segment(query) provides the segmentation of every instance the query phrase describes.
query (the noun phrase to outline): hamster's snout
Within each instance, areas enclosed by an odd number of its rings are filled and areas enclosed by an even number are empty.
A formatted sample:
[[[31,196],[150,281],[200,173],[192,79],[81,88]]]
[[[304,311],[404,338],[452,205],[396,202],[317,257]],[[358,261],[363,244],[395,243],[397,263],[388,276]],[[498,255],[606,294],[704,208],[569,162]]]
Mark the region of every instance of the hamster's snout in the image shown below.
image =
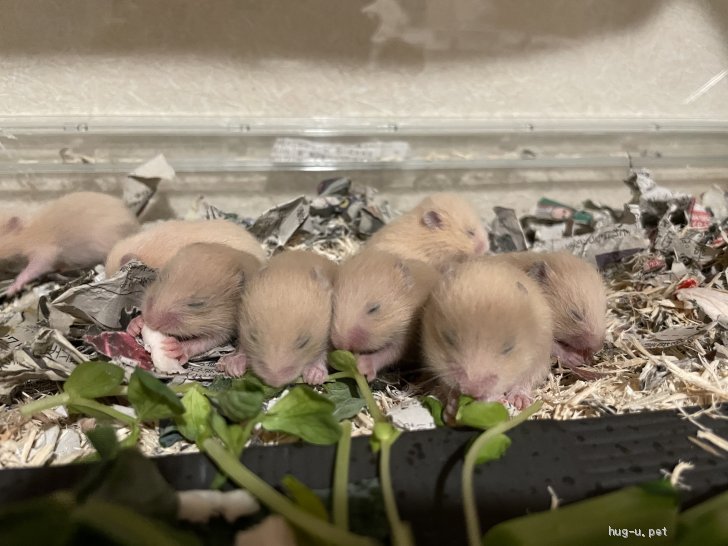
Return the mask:
[[[475,254],[477,255],[481,255],[485,253],[486,249],[486,245],[485,240],[481,239],[476,242],[475,250]]]
[[[180,320],[177,314],[167,311],[162,312],[148,311],[144,318],[144,320],[148,326],[154,330],[165,333],[176,328],[180,325]]]
[[[338,330],[334,330],[332,333],[332,342],[336,348],[349,351],[360,352],[366,351],[369,340],[369,332],[360,326],[355,326],[345,335],[340,334]]]
[[[478,400],[490,398],[494,393],[492,392],[498,381],[498,376],[494,374],[490,374],[477,378],[470,378],[463,372],[457,376],[457,380],[461,388],[462,393]]]

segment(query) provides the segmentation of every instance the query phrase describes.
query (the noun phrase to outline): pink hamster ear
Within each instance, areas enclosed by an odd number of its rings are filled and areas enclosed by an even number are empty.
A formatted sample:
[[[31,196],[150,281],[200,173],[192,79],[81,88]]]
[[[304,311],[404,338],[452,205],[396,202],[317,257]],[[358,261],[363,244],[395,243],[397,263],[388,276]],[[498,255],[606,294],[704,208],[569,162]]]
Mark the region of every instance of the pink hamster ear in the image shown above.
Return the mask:
[[[407,263],[403,260],[398,260],[395,265],[396,269],[400,274],[402,278],[405,288],[409,291],[414,285],[414,278],[412,274],[411,270]]]
[[[7,221],[5,225],[5,231],[9,233],[20,230],[24,227],[23,221],[20,217],[16,216],[11,216]]]
[[[531,266],[528,271],[528,275],[535,280],[541,284],[545,284],[548,283],[549,277],[551,270],[550,266],[546,262],[542,261],[538,261]]]
[[[319,284],[325,290],[331,292],[333,289],[332,285],[331,280],[319,267],[314,267],[311,271],[311,278]]]
[[[123,266],[129,262],[134,260],[141,261],[137,254],[131,253],[127,253],[122,256],[120,260],[120,267]]]
[[[424,226],[431,230],[440,229],[444,229],[444,220],[442,216],[438,211],[434,210],[428,210],[423,213],[422,218],[422,222]]]

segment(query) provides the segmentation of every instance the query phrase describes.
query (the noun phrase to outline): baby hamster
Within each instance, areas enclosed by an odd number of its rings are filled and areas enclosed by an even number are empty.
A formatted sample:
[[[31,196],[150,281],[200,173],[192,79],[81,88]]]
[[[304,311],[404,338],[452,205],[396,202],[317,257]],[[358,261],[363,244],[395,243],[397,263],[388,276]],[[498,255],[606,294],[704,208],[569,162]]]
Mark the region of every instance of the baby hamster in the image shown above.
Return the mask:
[[[452,193],[436,193],[424,199],[412,210],[393,220],[374,234],[367,243],[367,247],[389,252],[403,258],[423,261],[438,269],[454,259],[460,259],[483,254],[488,250],[488,240],[486,232],[475,210],[466,200]]]
[[[101,193],[89,192],[77,192],[66,195],[51,202],[29,220],[14,215],[5,219],[0,230],[0,260],[24,257],[28,262],[8,290],[9,295],[15,295],[29,282],[50,271],[91,267],[102,262],[110,250],[117,242],[139,230],[138,220],[119,198]]]
[[[603,280],[595,267],[586,261],[567,252],[540,253],[536,252],[515,252],[496,255],[488,259],[503,260],[518,267],[540,283],[553,314],[554,330],[554,341],[552,352],[564,366],[574,367],[585,364],[603,346],[606,330],[606,295]]]
[[[334,347],[358,353],[357,360],[359,370],[370,382],[376,377],[378,370],[397,362],[416,344],[422,307],[439,277],[437,270],[421,261],[403,259],[389,253],[372,248],[366,248],[358,254],[347,260],[341,265],[334,287],[334,308],[331,339]]]
[[[260,243],[243,227],[227,220],[171,220],[155,224],[135,235],[121,241],[113,247],[106,261],[106,273],[109,278],[116,273],[122,265],[134,258],[138,259],[151,268],[158,269],[162,267],[182,248],[193,243],[215,243],[222,244],[252,255],[262,262],[266,260],[266,254]]]
[[[493,262],[481,258],[468,261],[453,267],[436,286],[424,309],[422,341],[425,362],[440,380],[454,392],[468,395],[483,401],[496,401],[504,398],[519,409],[529,404],[531,390],[548,375],[550,367],[550,352],[552,337],[552,322],[549,307],[538,283],[513,265]]]
[[[177,359],[182,365],[190,358],[223,344],[235,336],[239,318],[240,296],[244,284],[262,265],[257,257],[222,244],[210,243],[196,243],[182,248],[159,273],[158,279],[146,289],[142,304],[142,314],[133,320],[127,329],[128,333],[138,336],[144,325],[169,337],[161,342],[167,357]]]
[[[324,257],[308,251],[285,251],[273,257],[247,284],[243,292],[239,331],[240,349],[238,353],[221,359],[220,368],[230,375],[241,375],[248,366],[269,385],[277,387],[288,384],[300,376],[309,384],[322,384],[327,375],[326,359],[328,350],[332,309],[332,288],[336,274],[336,264]]]

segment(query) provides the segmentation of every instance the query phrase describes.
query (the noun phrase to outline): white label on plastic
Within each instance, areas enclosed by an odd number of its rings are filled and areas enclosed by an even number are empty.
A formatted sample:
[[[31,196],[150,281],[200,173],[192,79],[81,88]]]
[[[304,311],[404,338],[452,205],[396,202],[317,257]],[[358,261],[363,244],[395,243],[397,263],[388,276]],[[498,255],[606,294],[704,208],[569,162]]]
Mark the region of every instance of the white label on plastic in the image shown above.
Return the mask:
[[[271,154],[273,162],[294,163],[299,162],[322,161],[382,162],[390,162],[403,161],[409,153],[409,143],[400,141],[384,142],[376,141],[351,144],[347,143],[319,142],[304,139],[286,138],[278,138],[274,143]]]

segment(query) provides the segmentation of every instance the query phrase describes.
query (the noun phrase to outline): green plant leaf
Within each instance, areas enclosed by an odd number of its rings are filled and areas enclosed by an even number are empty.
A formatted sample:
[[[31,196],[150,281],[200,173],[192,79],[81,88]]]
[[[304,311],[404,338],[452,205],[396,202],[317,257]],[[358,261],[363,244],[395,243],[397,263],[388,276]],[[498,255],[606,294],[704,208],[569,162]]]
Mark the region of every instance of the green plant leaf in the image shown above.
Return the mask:
[[[121,367],[105,362],[83,362],[78,364],[69,377],[64,386],[64,391],[73,397],[96,398],[110,395],[122,382],[125,375]]]
[[[441,401],[435,397],[430,395],[420,398],[420,401],[423,405],[431,414],[435,422],[436,426],[441,427],[445,426],[443,419],[443,405]]]
[[[329,514],[323,502],[311,489],[298,479],[291,475],[285,475],[281,482],[289,497],[299,506],[309,513],[325,521],[329,521]]]
[[[346,372],[355,372],[357,369],[357,363],[356,358],[350,351],[336,350],[337,351],[330,352],[328,356],[328,362],[330,366],[339,371]]]
[[[468,397],[461,396],[459,400],[459,405],[456,416],[456,424],[463,425],[481,429],[487,429],[492,427],[499,423],[506,421],[509,417],[508,411],[503,404],[496,402],[482,402],[476,401]]]
[[[146,458],[134,448],[121,450],[115,460],[105,465],[102,472],[98,474],[93,482],[85,484],[86,490],[84,494],[86,504],[101,500],[126,506],[141,514],[170,521],[176,521],[177,507],[178,501],[176,491],[166,481],[153,461]]]
[[[631,486],[607,494],[573,503],[554,510],[534,513],[502,522],[490,528],[482,539],[482,544],[489,546],[539,546],[545,544],[557,544],[561,546],[610,546],[618,544],[632,545],[647,544],[676,544],[676,514],[679,497],[676,490],[669,494],[641,486]],[[710,536],[708,542],[689,542],[684,546],[726,544],[715,536]],[[649,537],[649,530],[666,529],[666,534]],[[628,534],[628,530],[642,530],[644,537]],[[621,534],[614,536],[603,530],[610,528]],[[623,529],[628,535],[622,535]]]
[[[128,546],[202,546],[201,540],[191,533],[182,531],[175,526],[176,522],[164,523],[146,516],[130,507],[102,500],[96,499],[77,508],[72,515],[73,520],[101,535],[108,540],[100,543]],[[97,537],[92,544],[99,544]]]
[[[108,426],[96,426],[95,428],[87,432],[86,435],[102,459],[112,459],[117,456],[120,450],[120,446],[115,432],[113,428]]]
[[[4,504],[0,509],[0,528],[2,528],[2,544],[13,545],[23,545],[64,546],[68,544],[75,529],[74,525],[70,518],[70,513],[74,506],[73,500],[70,494],[64,492],[29,500]]]
[[[262,425],[266,430],[285,432],[297,436],[310,443],[323,445],[336,443],[341,433],[340,427],[333,415],[334,404],[308,387],[298,386],[291,389],[289,393],[278,401],[275,404],[261,420]]]
[[[142,421],[158,420],[183,414],[185,409],[175,392],[151,374],[137,367],[130,377],[128,392],[128,398],[135,410],[138,418]]]
[[[338,381],[331,383],[327,383],[323,386],[326,392],[324,396],[335,404],[334,417],[337,421],[353,418],[367,405],[362,398],[352,396],[351,387],[343,381]]]
[[[504,455],[511,443],[511,439],[506,435],[501,433],[494,437],[483,446],[478,455],[476,460],[476,464],[482,464],[486,462],[499,459]]]
[[[210,417],[213,411],[211,404],[196,384],[195,387],[187,391],[182,398],[181,401],[185,409],[184,413],[175,417],[179,432],[189,440],[200,443],[212,435],[212,431]]]
[[[253,417],[261,412],[264,400],[264,392],[255,390],[229,390],[219,393],[215,398],[223,415],[234,421],[244,421]]]

